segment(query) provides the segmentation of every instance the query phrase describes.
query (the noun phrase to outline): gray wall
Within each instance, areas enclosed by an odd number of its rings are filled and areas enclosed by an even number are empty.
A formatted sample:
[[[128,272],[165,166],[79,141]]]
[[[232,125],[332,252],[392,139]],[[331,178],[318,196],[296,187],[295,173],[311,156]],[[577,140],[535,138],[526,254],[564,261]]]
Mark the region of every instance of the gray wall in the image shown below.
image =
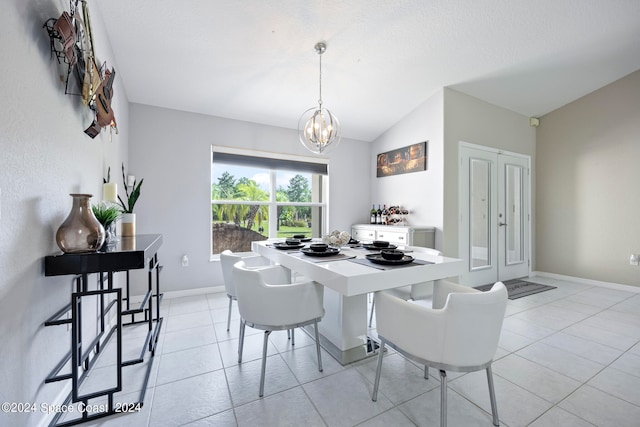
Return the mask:
[[[458,203],[459,145],[461,141],[523,154],[531,156],[533,173],[535,174],[535,128],[530,127],[527,117],[450,89],[446,88],[432,95],[429,99],[374,141],[371,154],[372,165],[379,153],[428,139],[428,171],[376,179],[374,168],[371,172],[372,188],[372,203],[400,203],[410,209],[409,222],[413,225],[436,226],[436,247],[449,256],[459,256],[458,239],[459,220]],[[532,177],[532,195],[536,180]],[[532,196],[532,207],[536,199]]]
[[[296,131],[129,104],[120,77],[116,77],[114,107],[120,131],[111,142],[105,132],[93,141],[82,132],[92,118],[79,99],[65,94],[60,78],[67,71],[50,58],[48,37],[41,26],[47,18],[59,16],[69,2],[8,0],[4,3],[0,71],[0,149],[0,402],[58,402],[63,383],[43,385],[43,379],[68,350],[69,338],[65,326],[43,328],[42,323],[69,300],[70,278],[44,278],[42,257],[58,251],[54,237],[71,206],[70,192],[86,192],[101,196],[101,182],[108,166],[119,183],[119,164],[124,161],[129,172],[145,180],[137,209],[140,233],[163,233],[166,240],[159,254],[164,265],[163,284],[168,291],[221,285],[216,264],[209,261],[209,146],[215,144],[309,156],[297,140]],[[639,193],[640,71],[548,115],[542,118],[535,153],[535,131],[529,127],[526,118],[445,88],[373,144],[348,139],[331,155],[330,228],[348,229],[352,223],[367,221],[371,202],[401,203],[412,207],[416,223],[443,223],[445,252],[457,251],[457,141],[462,140],[536,155],[537,270],[638,286],[639,268],[628,266],[629,253],[640,253]],[[424,140],[430,140],[430,171],[394,178],[374,179],[374,154]],[[98,7],[91,8],[98,57],[117,67],[101,21]],[[0,425],[36,425],[42,417],[41,413],[19,415],[0,413]],[[180,265],[180,257],[187,252],[192,262],[185,270]],[[414,189],[425,189],[415,198],[408,193]],[[433,160],[442,156],[442,166]]]
[[[628,265],[630,254],[640,252],[640,70],[623,78],[541,118],[537,139],[538,166],[537,173],[537,269],[541,271],[629,285],[640,286],[640,268]]]
[[[530,126],[528,117],[494,105],[451,89],[445,89],[444,102],[444,141],[445,145],[444,162],[444,233],[443,252],[451,256],[463,256],[459,247],[459,184],[458,180],[459,168],[459,142],[466,142],[531,156],[532,178],[532,194],[535,194],[536,154],[536,129]],[[535,213],[536,199],[532,197],[531,210]],[[532,241],[535,248],[535,227],[533,227]],[[535,217],[531,221],[535,225]]]
[[[136,104],[131,104],[131,135],[130,162],[138,177],[144,179],[137,215],[137,229],[139,233],[163,233],[164,242],[161,262],[163,266],[162,283],[165,291],[179,291],[223,285],[219,262],[210,260],[211,191],[211,145],[223,146],[313,157],[299,142],[296,130],[275,127]],[[329,229],[350,230],[351,224],[368,220],[370,183],[369,143],[344,138],[338,147],[328,155],[330,176],[329,193]],[[181,267],[181,258],[185,253],[190,259],[188,267]]]
[[[439,91],[412,112],[374,141],[371,147],[370,160],[372,167],[369,175],[371,183],[371,203],[393,205],[399,204],[411,211],[406,221],[412,225],[436,227],[436,247],[441,248],[443,221],[443,159],[444,155],[443,144],[443,91]],[[427,140],[427,171],[377,178],[375,165],[377,154],[417,143]]]
[[[71,281],[68,277],[44,278],[43,257],[59,251],[55,242],[55,232],[71,210],[71,197],[67,194],[75,192],[93,193],[98,200],[102,198],[102,180],[109,165],[118,172],[121,161],[127,161],[128,143],[128,105],[122,83],[118,76],[115,80],[113,105],[119,124],[119,135],[114,135],[111,143],[106,131],[93,140],[82,132],[91,122],[92,116],[77,97],[63,94],[65,89],[60,76],[66,76],[66,69],[50,57],[49,38],[42,25],[48,18],[57,17],[70,5],[68,1],[39,1],[7,0],[3,5],[3,25],[0,31],[0,79],[0,206],[0,401],[54,403],[65,383],[44,384],[44,378],[69,349],[70,338],[65,326],[43,328],[43,322],[70,301]],[[98,58],[118,68],[103,30],[99,10],[91,8]],[[43,417],[43,413],[11,414],[0,412],[0,425],[32,425]]]

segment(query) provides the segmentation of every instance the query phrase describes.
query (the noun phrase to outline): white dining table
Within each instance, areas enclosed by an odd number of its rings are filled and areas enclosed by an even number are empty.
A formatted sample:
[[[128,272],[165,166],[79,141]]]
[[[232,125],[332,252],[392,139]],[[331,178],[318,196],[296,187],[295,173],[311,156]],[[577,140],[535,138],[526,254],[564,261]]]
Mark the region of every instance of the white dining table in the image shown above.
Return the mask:
[[[321,337],[321,346],[343,365],[363,359],[371,355],[374,349],[367,333],[367,295],[372,292],[457,276],[463,272],[463,260],[419,252],[419,248],[401,247],[416,261],[402,266],[387,266],[370,263],[365,256],[373,252],[361,247],[356,248],[342,247],[339,255],[330,257],[314,257],[303,254],[300,250],[278,249],[272,245],[284,239],[252,242],[252,250],[266,258],[287,268],[292,271],[325,286],[324,301],[325,315],[319,325]]]

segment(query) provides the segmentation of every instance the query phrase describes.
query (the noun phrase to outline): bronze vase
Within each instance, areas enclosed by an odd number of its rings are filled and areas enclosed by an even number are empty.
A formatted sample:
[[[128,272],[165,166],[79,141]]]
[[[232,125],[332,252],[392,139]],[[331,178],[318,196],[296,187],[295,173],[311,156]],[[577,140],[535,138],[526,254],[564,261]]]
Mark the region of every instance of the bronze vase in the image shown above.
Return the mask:
[[[56,241],[61,250],[65,253],[74,253],[97,252],[102,246],[105,239],[105,230],[93,213],[90,202],[91,194],[69,194],[73,199],[73,203],[71,211],[68,216],[58,229],[56,235]]]

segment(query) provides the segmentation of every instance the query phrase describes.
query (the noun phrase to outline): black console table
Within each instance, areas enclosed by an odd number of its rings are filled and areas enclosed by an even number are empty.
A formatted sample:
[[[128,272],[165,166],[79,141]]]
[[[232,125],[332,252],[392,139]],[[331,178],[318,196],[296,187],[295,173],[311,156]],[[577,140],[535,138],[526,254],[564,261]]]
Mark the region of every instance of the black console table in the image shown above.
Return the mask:
[[[71,295],[70,303],[44,322],[44,326],[71,325],[71,349],[45,379],[45,383],[67,380],[71,380],[71,391],[51,422],[51,426],[65,426],[78,424],[117,413],[138,411],[142,407],[163,319],[160,315],[161,296],[159,281],[161,269],[157,253],[162,243],[162,234],[151,234],[132,237],[121,237],[117,244],[99,252],[76,254],[61,254],[46,256],[44,260],[45,276],[74,275],[74,290]],[[134,402],[123,402],[115,399],[114,394],[123,391],[123,367],[146,363],[146,370],[138,400]],[[91,370],[105,353],[108,347],[110,356],[115,355],[115,364],[109,368],[113,369],[113,382],[106,388],[99,389],[85,384]],[[138,357],[123,361],[123,331],[128,327],[143,328],[146,332]],[[133,306],[130,296],[130,283],[129,270],[144,269],[148,271],[148,285],[142,302]],[[121,287],[114,287],[114,273],[122,272],[127,276]],[[89,287],[89,274],[97,274],[97,284],[93,290]],[[84,311],[89,307],[92,320],[90,333],[82,326],[90,323]]]

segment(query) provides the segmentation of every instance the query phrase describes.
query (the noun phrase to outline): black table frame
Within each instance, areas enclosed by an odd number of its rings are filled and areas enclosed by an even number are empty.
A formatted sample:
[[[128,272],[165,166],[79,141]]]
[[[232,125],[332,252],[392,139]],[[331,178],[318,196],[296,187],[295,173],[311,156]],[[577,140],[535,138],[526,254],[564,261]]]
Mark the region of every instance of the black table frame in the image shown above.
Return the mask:
[[[160,273],[163,268],[159,265],[157,252],[162,243],[162,235],[156,234],[121,237],[117,245],[100,252],[76,254],[58,254],[45,257],[45,276],[74,275],[75,291],[71,295],[71,302],[44,322],[44,326],[71,325],[71,348],[45,379],[45,383],[72,380],[72,390],[61,406],[65,408],[72,404],[81,402],[80,409],[91,408],[91,412],[84,410],[80,412],[80,417],[62,421],[63,412],[57,412],[49,426],[69,426],[124,412],[134,412],[142,407],[163,319],[160,315],[160,305],[162,298],[160,291]],[[116,377],[114,386],[80,395],[80,388],[101,352],[114,336],[116,337]],[[124,404],[114,402],[115,393],[122,391],[122,371],[124,367],[142,363],[147,352],[150,356],[138,401]],[[122,331],[124,326],[147,324],[147,333],[138,358],[122,361]],[[99,304],[98,332],[88,344],[82,341],[82,299],[87,297],[98,298]],[[148,273],[147,291],[141,303],[133,308],[130,298],[130,283],[129,270],[146,268]],[[125,272],[126,278],[123,288],[114,288],[114,274],[118,272]],[[88,274],[98,274],[98,287],[94,290],[89,289]],[[106,398],[108,403],[96,405],[90,399]],[[61,373],[70,360],[72,373]],[[109,326],[109,318],[114,318],[114,324]],[[125,316],[129,316],[128,321],[124,322]]]

